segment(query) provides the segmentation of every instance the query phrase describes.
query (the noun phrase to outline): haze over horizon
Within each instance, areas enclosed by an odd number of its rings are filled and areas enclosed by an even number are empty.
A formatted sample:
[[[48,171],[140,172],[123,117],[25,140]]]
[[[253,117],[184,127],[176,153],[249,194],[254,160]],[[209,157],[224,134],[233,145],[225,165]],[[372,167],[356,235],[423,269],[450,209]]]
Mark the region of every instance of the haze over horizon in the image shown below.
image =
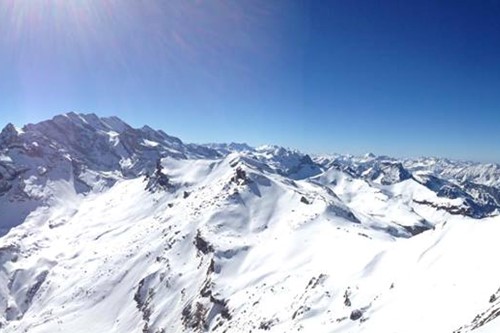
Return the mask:
[[[146,124],[189,142],[246,142],[252,145],[268,143],[291,147],[314,153],[341,153],[362,154],[368,152],[393,156],[435,156],[500,163],[500,1],[421,1],[414,3],[387,1],[378,5],[369,1],[336,1],[325,4],[317,1],[243,1],[235,3],[223,1],[171,1],[167,3],[128,1],[61,1],[40,2],[7,0],[0,3],[0,128],[11,122],[19,126],[48,119],[57,114],[71,111],[118,117],[136,127]]]

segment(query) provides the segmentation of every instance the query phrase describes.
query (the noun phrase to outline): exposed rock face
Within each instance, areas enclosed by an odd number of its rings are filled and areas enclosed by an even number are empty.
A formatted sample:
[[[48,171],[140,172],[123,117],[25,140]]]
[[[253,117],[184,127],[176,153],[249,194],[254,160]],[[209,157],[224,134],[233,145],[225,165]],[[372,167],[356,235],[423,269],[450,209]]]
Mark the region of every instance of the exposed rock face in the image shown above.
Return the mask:
[[[358,310],[360,309],[356,309],[352,311],[350,315],[350,319],[353,321],[355,321],[361,318],[363,315],[362,311]]]

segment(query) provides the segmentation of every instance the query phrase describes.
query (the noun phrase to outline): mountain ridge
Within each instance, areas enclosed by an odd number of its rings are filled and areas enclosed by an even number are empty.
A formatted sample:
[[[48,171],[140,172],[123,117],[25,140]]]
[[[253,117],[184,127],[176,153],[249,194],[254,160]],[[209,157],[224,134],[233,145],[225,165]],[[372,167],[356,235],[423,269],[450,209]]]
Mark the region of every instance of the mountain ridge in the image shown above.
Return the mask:
[[[76,332],[237,332],[260,331],[283,332],[377,332],[385,330],[412,332],[468,332],[474,327],[492,333],[499,324],[493,319],[500,307],[490,296],[498,292],[500,274],[494,266],[499,222],[497,189],[486,176],[474,184],[475,172],[455,174],[448,169],[425,169],[426,163],[374,156],[315,156],[276,146],[251,147],[244,144],[189,144],[147,126],[135,129],[117,119],[72,113],[18,129],[9,124],[0,135],[0,224],[5,230],[0,238],[0,328],[6,332],[48,333],[57,330]],[[460,293],[464,305],[454,299]]]
[[[79,193],[102,189],[110,186],[122,177],[131,178],[153,172],[157,160],[169,156],[180,158],[215,158],[224,156],[232,152],[244,153],[265,163],[287,177],[294,179],[303,179],[316,176],[330,168],[334,167],[355,177],[387,185],[413,178],[441,196],[451,199],[461,198],[466,208],[441,206],[437,207],[479,218],[499,213],[500,206],[500,165],[484,164],[427,158],[414,160],[407,159],[403,160],[370,154],[360,157],[347,155],[325,156],[310,156],[299,151],[271,145],[254,148],[246,144],[185,144],[181,140],[146,125],[136,130],[117,117],[99,117],[94,114],[79,114],[70,112],[36,124],[25,125],[19,130],[9,123],[0,133],[0,141],[4,151],[9,151],[11,156],[0,154],[0,169],[4,170],[1,177],[0,194],[8,196],[7,190],[11,190],[10,197],[23,197],[28,204],[23,204],[21,218],[8,224],[12,226],[19,224],[27,213],[36,206],[40,196],[23,190],[27,186],[15,181],[21,174],[39,182],[38,186],[44,186],[47,174],[57,169],[65,175],[55,175],[56,178],[74,179],[75,190]]]

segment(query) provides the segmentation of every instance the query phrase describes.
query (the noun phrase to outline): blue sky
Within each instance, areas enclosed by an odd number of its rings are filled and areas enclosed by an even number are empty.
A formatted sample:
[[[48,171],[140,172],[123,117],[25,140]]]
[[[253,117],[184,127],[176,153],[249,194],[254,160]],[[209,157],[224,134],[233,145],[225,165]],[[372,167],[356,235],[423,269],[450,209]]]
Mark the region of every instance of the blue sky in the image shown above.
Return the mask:
[[[414,156],[429,155],[500,162],[500,1],[372,1],[341,0],[323,1],[189,1],[78,0],[68,1],[1,0],[0,5],[0,127],[11,121],[17,125],[43,120],[60,113],[72,111],[118,116],[135,126],[150,125],[189,142],[219,142],[238,141],[253,144],[273,143],[316,153],[335,152],[361,154],[369,151],[396,156]]]

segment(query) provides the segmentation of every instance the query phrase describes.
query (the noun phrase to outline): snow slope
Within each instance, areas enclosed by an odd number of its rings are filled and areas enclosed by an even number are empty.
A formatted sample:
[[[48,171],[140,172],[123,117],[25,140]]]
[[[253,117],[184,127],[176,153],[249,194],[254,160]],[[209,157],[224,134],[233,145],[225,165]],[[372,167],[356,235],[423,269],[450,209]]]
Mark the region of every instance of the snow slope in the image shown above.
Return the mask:
[[[132,173],[95,166],[84,156],[79,158],[86,172],[64,174],[65,164],[44,183],[19,177],[8,181],[22,183],[32,192],[38,187],[43,202],[27,210],[22,222],[11,228],[0,240],[0,326],[2,332],[152,332],[439,332],[497,332],[500,324],[495,319],[500,310],[500,270],[495,264],[499,249],[500,217],[495,215],[478,219],[438,207],[455,207],[463,205],[463,199],[441,196],[413,176],[407,177],[398,165],[387,164],[376,172],[372,165],[367,173],[318,164],[300,153],[272,146],[250,149],[240,145],[203,147],[186,145],[179,140],[153,138],[154,130],[148,129],[148,139],[141,131],[134,142],[142,142],[147,149],[159,149],[158,154],[145,158],[142,148],[120,156],[116,163],[123,166],[126,159],[135,160],[135,165],[154,165],[156,156],[161,156],[161,165],[138,168]],[[89,172],[104,178],[111,173],[114,179],[95,189],[82,191],[74,180]],[[18,204],[9,189],[0,199],[0,224],[15,214]],[[22,149],[10,147],[2,149],[6,167],[20,168],[14,153],[25,156]],[[115,118],[112,131],[118,133],[128,126]],[[74,146],[61,146],[70,162],[74,157]],[[113,134],[112,145],[122,141]]]

